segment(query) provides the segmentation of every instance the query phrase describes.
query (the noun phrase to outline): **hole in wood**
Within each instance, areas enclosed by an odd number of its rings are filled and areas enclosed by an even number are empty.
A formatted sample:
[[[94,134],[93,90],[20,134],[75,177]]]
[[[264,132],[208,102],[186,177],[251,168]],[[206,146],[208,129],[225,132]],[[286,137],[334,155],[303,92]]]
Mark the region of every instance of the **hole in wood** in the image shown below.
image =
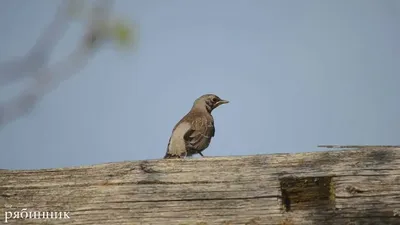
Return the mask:
[[[304,177],[300,178],[296,177],[286,177],[280,179],[281,196],[282,196],[281,200],[283,205],[286,212],[291,211],[298,210],[302,210],[312,208],[333,208],[334,204],[335,197],[334,186],[332,182],[332,177]]]

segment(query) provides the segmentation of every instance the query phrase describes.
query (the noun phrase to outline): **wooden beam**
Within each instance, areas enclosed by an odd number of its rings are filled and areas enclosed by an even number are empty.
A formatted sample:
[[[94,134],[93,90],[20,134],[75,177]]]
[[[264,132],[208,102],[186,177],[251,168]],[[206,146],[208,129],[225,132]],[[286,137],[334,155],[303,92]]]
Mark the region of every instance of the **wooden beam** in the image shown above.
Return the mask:
[[[148,224],[156,225],[203,224],[245,224],[249,225],[266,224],[286,225],[321,224],[367,224],[380,225],[400,224],[400,147],[364,147],[335,151],[325,151],[291,154],[279,154],[233,157],[217,157],[194,159],[147,160],[143,161],[113,163],[82,167],[35,170],[0,170],[0,224],[4,224],[6,215],[8,224],[20,224],[117,225]],[[46,218],[33,218],[40,214]],[[28,212],[19,215],[16,212]],[[54,215],[63,217],[55,219]]]

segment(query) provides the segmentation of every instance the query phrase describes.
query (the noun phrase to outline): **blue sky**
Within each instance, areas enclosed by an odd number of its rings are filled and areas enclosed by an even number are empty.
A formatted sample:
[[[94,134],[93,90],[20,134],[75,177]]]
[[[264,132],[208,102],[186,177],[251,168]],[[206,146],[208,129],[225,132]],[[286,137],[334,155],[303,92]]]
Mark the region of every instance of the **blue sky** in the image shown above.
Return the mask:
[[[224,156],[316,151],[319,144],[346,144],[399,145],[400,122],[399,83],[400,61],[400,2],[395,0],[304,0],[300,1],[288,0],[196,0],[117,0],[114,10],[117,14],[135,23],[140,29],[138,45],[136,51],[116,51],[110,46],[100,50],[85,68],[45,97],[29,115],[9,124],[0,131],[0,169],[33,169],[87,165],[130,160],[158,159],[163,158],[171,131],[176,122],[189,111],[195,99],[204,93],[214,93],[231,102],[213,111],[217,131],[209,148],[203,152],[208,156]],[[0,62],[26,54],[35,43],[40,34],[52,19],[60,1],[46,0],[27,1],[21,0],[2,0],[0,4]],[[73,24],[54,51],[52,62],[61,59],[69,53],[83,32],[78,24]],[[15,92],[11,87],[0,89],[0,100],[4,100]]]

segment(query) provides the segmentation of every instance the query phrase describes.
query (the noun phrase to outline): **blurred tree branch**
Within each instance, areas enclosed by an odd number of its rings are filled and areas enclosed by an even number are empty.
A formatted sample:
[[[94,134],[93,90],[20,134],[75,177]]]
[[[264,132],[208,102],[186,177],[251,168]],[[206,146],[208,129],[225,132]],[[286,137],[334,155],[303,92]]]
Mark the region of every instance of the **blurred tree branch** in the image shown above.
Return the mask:
[[[83,0],[62,0],[54,19],[47,28],[41,35],[36,43],[26,55],[16,60],[0,63],[0,88],[22,79],[31,78],[33,82],[16,96],[5,102],[0,103],[0,128],[13,121],[29,113],[42,98],[45,95],[54,89],[64,80],[69,78],[85,66],[97,49],[101,48],[107,41],[114,41],[118,44],[126,46],[133,43],[133,31],[131,26],[119,19],[113,18],[112,9],[114,4],[114,0],[98,0],[91,4]],[[50,56],[59,39],[63,36],[68,28],[69,22],[75,18],[78,18],[83,15],[87,15],[85,29],[81,40],[77,45],[75,49],[69,56],[53,65],[49,65]],[[87,5],[90,9],[88,13],[82,12]]]

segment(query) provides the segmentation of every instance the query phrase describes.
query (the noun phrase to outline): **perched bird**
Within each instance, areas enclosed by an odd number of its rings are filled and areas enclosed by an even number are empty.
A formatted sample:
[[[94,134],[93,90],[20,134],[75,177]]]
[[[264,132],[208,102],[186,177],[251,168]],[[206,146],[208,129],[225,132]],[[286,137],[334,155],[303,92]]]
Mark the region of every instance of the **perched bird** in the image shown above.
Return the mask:
[[[163,159],[170,158],[184,158],[187,156],[191,156],[195,154],[199,154],[203,157],[202,151],[206,149],[209,145],[212,137],[214,137],[215,132],[214,121],[213,117],[211,113],[214,109],[223,104],[229,103],[230,101],[224,100],[213,94],[206,94],[196,99],[191,109],[174,127],[167,147],[167,152]]]

